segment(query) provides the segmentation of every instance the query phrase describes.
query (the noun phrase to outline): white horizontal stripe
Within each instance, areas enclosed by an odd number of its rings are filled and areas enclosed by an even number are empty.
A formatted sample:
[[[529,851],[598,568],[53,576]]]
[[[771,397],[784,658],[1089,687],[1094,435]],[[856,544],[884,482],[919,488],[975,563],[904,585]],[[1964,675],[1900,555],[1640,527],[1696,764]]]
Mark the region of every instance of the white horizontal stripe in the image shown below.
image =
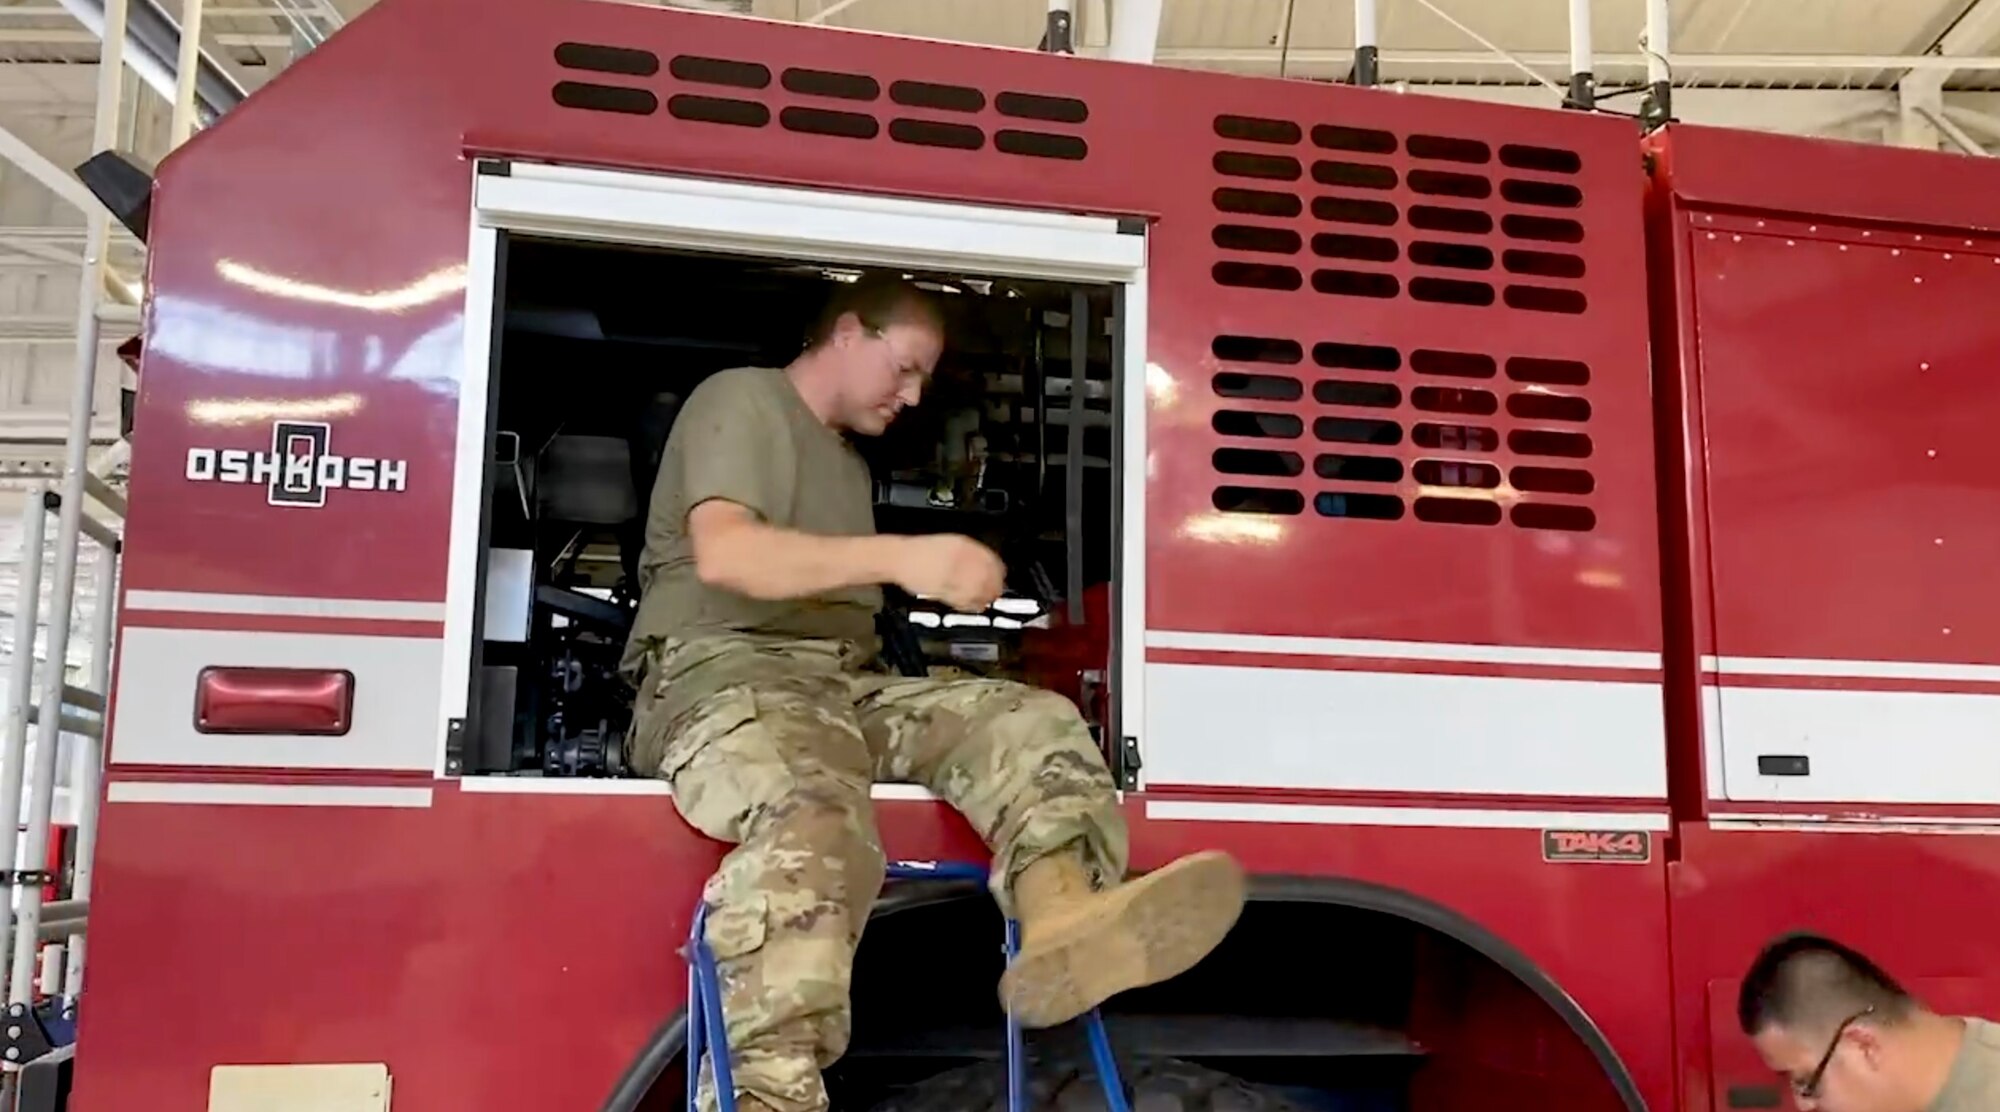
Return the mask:
[[[1703,656],[1701,663],[1703,670],[1726,675],[1794,676],[2000,682],[2000,666],[1909,661]]]
[[[1658,653],[1426,642],[1297,637],[1148,630],[1145,639],[1147,647],[1172,650],[1314,656],[1339,656],[1466,663],[1511,664],[1590,668],[1660,669],[1661,657]]]
[[[1923,817],[1883,817],[1879,819],[1831,819],[1815,822],[1812,816],[1789,815],[1781,817],[1736,816],[1710,821],[1711,829],[1741,831],[1777,831],[1834,834],[1927,834],[2000,836],[2000,824],[1989,820],[1959,820]]]
[[[526,794],[672,796],[669,785],[664,781],[647,778],[563,778],[488,775],[463,777],[457,781],[462,792],[486,794]],[[895,784],[876,784],[871,791],[871,797],[878,800],[915,801],[934,801],[937,797],[927,789],[917,785]]]
[[[443,602],[425,602],[232,594],[147,590],[133,590],[127,593],[124,605],[127,610],[192,612],[197,613],[374,620],[442,621],[446,612]]]
[[[2000,693],[1896,691],[1750,686],[1715,686],[1726,798],[1737,802],[2000,805]],[[1765,775],[1760,768],[1760,757],[1804,757],[1810,762],[1808,775]]]
[[[671,793],[666,782],[650,779],[629,779],[509,776],[501,775],[470,775],[457,779],[459,790],[466,793],[493,794],[534,794],[667,796]]]
[[[515,162],[508,167],[508,177],[520,181],[540,181],[663,195],[687,208],[689,202],[753,200],[793,209],[814,209],[832,213],[855,212],[873,215],[917,216],[1103,235],[1118,235],[1117,219],[1031,209],[913,199],[838,191],[735,182],[574,166]]]
[[[1147,783],[1170,785],[1462,795],[1549,796],[1654,800],[1666,797],[1666,749],[1663,705],[1658,682],[1470,676],[1452,674],[1148,662],[1146,668],[1147,732],[1141,743]]]
[[[1652,813],[1373,806],[1165,800],[1148,800],[1146,806],[1146,818],[1161,821],[1200,821],[1284,824],[1416,827],[1444,827],[1666,831],[1670,824],[1666,813]]]
[[[842,263],[912,266],[951,265],[966,271],[1060,280],[1121,281],[1145,265],[1145,237],[1119,234],[1115,220],[1099,217],[1030,216],[960,205],[736,183],[690,181],[601,171],[591,179],[546,173],[477,177],[476,204],[480,225],[521,232]]]
[[[1778,822],[1802,824],[1814,828],[1829,824],[1844,824],[1871,827],[1886,824],[1965,827],[1980,826],[1993,826],[2000,829],[2000,820],[1991,817],[1949,816],[1824,814],[1800,812],[1730,812],[1715,821],[1749,821],[1763,823]]]
[[[118,717],[111,749],[112,764],[253,768],[306,768],[336,770],[433,770],[438,756],[432,717],[437,704],[443,642],[436,638],[284,632],[256,633],[133,626],[122,631],[117,686]],[[196,731],[195,708],[200,671],[207,666],[251,666],[348,670],[354,677],[351,730],[344,736],[212,735]]]
[[[138,781],[116,780],[107,785],[107,801],[118,803],[221,805],[427,808],[433,804],[431,787],[244,783]]]

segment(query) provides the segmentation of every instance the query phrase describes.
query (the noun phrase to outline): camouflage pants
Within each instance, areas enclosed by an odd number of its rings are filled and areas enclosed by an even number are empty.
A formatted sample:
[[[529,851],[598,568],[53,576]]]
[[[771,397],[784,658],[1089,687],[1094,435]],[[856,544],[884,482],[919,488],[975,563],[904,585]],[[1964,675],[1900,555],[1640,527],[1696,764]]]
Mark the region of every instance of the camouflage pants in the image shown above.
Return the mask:
[[[636,769],[669,780],[681,816],[706,835],[736,845],[703,890],[711,911],[706,935],[717,957],[736,1088],[781,1112],[821,1112],[829,1106],[819,1072],[846,1052],[850,1033],[849,992],[853,954],[884,878],[885,860],[873,817],[869,787],[879,781],[925,785],[963,814],[992,850],[991,889],[1003,908],[1011,910],[1010,883],[1027,864],[1053,851],[1075,846],[1101,882],[1121,879],[1127,864],[1127,836],[1109,772],[1076,707],[1053,693],[998,680],[907,678],[866,670],[854,647],[841,641],[786,641],[731,635],[666,645],[655,659],[636,709],[631,755]],[[703,1107],[715,1107],[705,1080]]]

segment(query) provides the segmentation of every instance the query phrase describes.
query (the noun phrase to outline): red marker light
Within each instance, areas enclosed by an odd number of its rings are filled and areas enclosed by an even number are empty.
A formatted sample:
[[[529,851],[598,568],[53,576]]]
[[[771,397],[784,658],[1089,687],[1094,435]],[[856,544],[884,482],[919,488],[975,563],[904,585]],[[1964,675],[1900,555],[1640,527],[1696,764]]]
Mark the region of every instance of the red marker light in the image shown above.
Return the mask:
[[[354,697],[354,676],[345,670],[238,667],[208,667],[198,677],[195,710],[196,730],[205,734],[345,735],[350,728]]]

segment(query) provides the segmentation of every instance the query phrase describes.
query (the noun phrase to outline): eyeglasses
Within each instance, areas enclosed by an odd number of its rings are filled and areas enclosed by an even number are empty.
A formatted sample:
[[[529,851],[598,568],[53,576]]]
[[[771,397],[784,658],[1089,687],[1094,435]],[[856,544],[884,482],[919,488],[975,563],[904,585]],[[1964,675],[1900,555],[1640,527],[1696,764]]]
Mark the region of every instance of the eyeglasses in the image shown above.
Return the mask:
[[[1871,1006],[1848,1017],[1839,1024],[1814,1070],[1803,1080],[1794,1079],[1793,1087],[1798,1096],[1811,1099],[1816,1097],[1824,1076],[1846,1031],[1851,1025],[1873,1013],[1875,1009]]]
[[[868,326],[868,335],[881,343],[900,381],[905,385],[914,383],[920,386],[927,384],[929,377],[925,370],[903,356],[888,339],[885,330]]]

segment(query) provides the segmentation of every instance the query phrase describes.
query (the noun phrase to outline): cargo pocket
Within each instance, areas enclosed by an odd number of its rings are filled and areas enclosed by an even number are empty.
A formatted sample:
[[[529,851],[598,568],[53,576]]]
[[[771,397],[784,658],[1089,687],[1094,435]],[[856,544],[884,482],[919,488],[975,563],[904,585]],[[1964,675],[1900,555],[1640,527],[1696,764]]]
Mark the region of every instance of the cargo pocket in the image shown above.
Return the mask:
[[[661,768],[672,789],[675,806],[687,823],[711,838],[731,843],[744,842],[750,821],[760,812],[793,793],[796,781],[767,724],[759,719],[757,700],[749,688],[733,688],[702,701],[665,745]]]
[[[658,754],[658,774],[671,781],[704,750],[715,742],[755,720],[757,713],[756,701],[750,688],[740,686],[727,688],[701,700],[679,714],[658,714],[655,730],[659,736],[652,747]]]
[[[765,945],[768,928],[768,896],[758,891],[738,894],[725,906],[711,908],[706,924],[705,938],[713,955],[718,962],[725,962],[755,953]]]

